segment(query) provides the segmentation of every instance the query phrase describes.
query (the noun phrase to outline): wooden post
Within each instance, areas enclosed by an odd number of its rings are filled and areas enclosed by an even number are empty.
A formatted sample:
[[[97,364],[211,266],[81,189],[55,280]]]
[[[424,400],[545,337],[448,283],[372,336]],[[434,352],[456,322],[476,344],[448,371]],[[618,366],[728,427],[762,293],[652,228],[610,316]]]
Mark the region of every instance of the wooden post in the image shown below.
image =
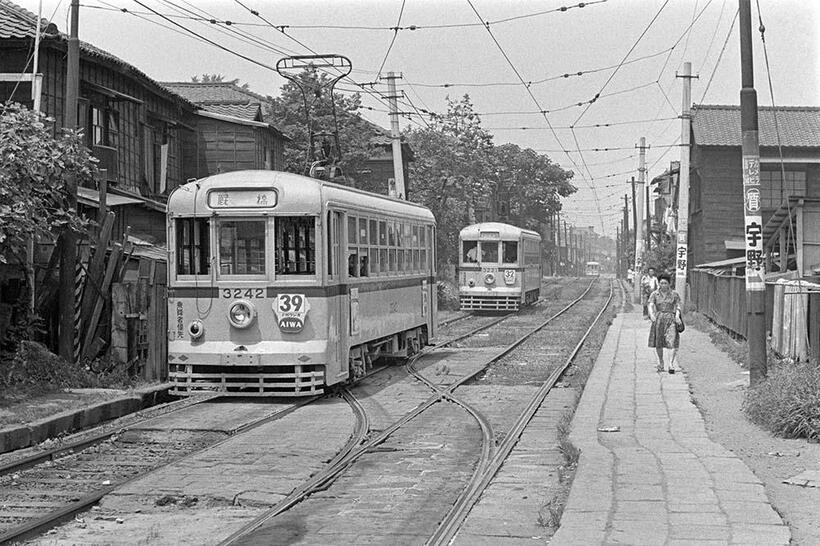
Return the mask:
[[[127,286],[122,283],[114,283],[111,288],[112,302],[111,354],[112,361],[119,363],[126,363],[128,359],[127,316],[129,312],[128,293]]]

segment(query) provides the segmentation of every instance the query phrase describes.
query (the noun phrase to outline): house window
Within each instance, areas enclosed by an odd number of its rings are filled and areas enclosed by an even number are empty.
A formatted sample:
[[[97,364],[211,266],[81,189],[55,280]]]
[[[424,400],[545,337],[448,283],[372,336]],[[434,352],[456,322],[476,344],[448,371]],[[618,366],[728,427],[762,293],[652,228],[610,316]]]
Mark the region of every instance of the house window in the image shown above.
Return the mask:
[[[91,145],[96,146],[107,146],[116,148],[118,146],[119,126],[119,113],[112,109],[99,105],[93,105],[90,107],[89,126],[89,135],[91,139]]]
[[[760,174],[761,190],[761,207],[765,209],[776,209],[782,204],[784,200],[790,196],[801,195],[805,195],[806,191],[806,175],[805,171],[785,171],[785,181],[784,183],[781,170],[761,170]]]

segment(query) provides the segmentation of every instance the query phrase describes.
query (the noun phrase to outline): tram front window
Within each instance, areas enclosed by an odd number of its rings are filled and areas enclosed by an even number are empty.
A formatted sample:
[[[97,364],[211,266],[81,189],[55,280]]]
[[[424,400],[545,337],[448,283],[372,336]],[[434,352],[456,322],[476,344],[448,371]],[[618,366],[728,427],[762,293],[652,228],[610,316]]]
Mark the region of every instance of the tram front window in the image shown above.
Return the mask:
[[[266,222],[262,220],[246,220],[222,221],[219,225],[219,271],[221,275],[260,275],[265,273],[265,232]]]
[[[178,275],[209,275],[210,257],[209,236],[210,224],[208,218],[183,218],[176,220],[176,258]]]
[[[498,253],[499,247],[498,242],[494,241],[495,242],[480,242],[480,249],[481,261],[487,263],[498,263]]]
[[[462,261],[466,263],[475,263],[478,261],[478,257],[477,252],[478,252],[477,245],[477,241],[463,241],[463,257]]]

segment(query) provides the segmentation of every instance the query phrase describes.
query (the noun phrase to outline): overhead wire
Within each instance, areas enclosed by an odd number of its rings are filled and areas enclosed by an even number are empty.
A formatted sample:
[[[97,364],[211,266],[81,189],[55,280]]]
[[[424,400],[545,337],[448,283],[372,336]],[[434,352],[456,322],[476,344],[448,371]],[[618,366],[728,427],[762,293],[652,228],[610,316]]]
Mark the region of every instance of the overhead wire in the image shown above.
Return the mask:
[[[393,30],[394,32],[389,45],[382,61],[377,72],[376,80],[380,79],[381,74],[385,64],[394,45],[398,35],[402,17],[405,8],[406,0],[402,0],[401,6],[398,17],[396,25]]]
[[[488,23],[484,27],[510,67],[516,75],[529,96],[540,112],[544,110],[530,88],[526,83],[524,79],[492,31]],[[563,148],[565,148],[546,114],[542,113],[542,117],[550,128],[554,139]],[[478,19],[483,21],[483,19],[471,0],[466,0]],[[575,167],[577,171],[580,171],[573,157],[565,152],[565,154]],[[587,182],[594,195],[596,191],[592,184]],[[600,206],[597,201],[596,195],[596,205],[600,212]],[[579,154],[583,164],[583,156],[579,150]],[[586,171],[589,173],[588,166]]]
[[[719,55],[700,100],[699,103],[702,104],[704,100],[719,66],[733,31],[734,26],[737,21],[739,14],[739,8],[736,12],[728,31]]]

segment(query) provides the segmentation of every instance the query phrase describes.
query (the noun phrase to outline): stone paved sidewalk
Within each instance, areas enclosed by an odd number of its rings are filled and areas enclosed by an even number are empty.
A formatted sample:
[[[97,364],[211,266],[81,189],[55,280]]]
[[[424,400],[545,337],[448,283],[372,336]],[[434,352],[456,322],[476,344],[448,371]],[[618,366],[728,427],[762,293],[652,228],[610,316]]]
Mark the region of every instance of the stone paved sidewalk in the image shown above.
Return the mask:
[[[788,545],[790,538],[789,529],[769,503],[763,485],[738,457],[708,438],[702,416],[690,399],[689,387],[683,374],[660,374],[656,372],[654,350],[647,347],[648,324],[639,313],[618,314],[608,333],[573,420],[571,441],[582,450],[576,476],[558,530],[550,545],[632,544],[643,545],[721,544],[726,545]]]

